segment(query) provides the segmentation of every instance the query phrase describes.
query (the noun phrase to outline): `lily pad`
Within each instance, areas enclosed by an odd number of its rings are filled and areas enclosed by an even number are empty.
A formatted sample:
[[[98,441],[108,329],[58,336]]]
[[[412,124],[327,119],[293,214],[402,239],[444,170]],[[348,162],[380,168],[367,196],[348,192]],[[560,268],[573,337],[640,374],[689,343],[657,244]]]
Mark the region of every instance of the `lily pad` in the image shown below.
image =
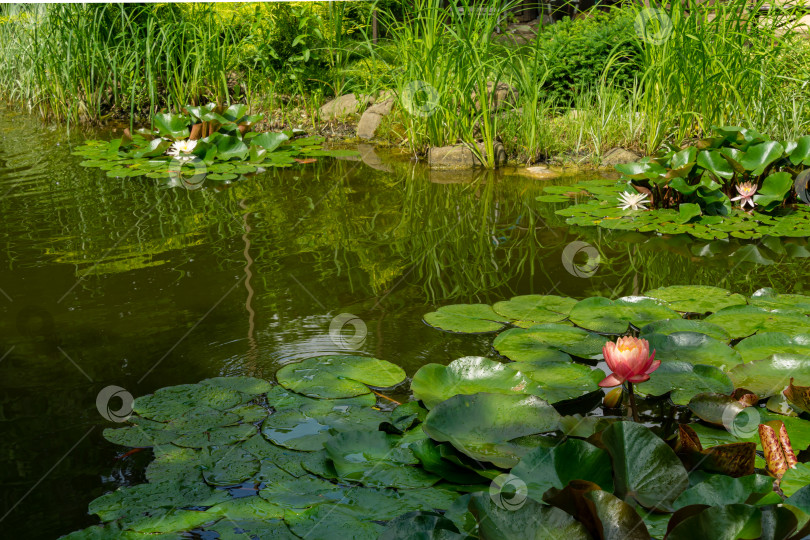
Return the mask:
[[[639,297],[625,297],[614,301],[601,297],[592,297],[581,301],[572,308],[569,317],[578,326],[596,332],[612,334],[621,334],[627,331],[629,323],[638,328],[655,321],[680,318],[679,314],[651,298]]]
[[[757,474],[736,478],[724,475],[714,474],[684,491],[674,503],[673,510],[696,504],[715,506],[738,503],[752,503],[770,494],[776,495],[773,490],[774,479],[768,476]],[[781,499],[777,497],[777,502],[781,502]]]
[[[493,347],[502,355],[516,361],[534,360],[538,354],[545,358],[550,347],[578,357],[590,358],[601,354],[603,345],[608,341],[606,337],[595,334],[582,329],[555,323],[534,326],[527,329],[517,328],[508,330],[499,334],[493,343]]]
[[[543,495],[551,488],[563,489],[571,480],[586,480],[594,483],[604,490],[613,492],[612,466],[609,453],[583,440],[570,438],[563,443],[552,448],[538,447],[522,457],[519,463],[511,470],[511,474],[525,484],[528,490],[528,496],[539,502],[543,502]]]
[[[247,451],[238,448],[234,449],[226,449],[215,452],[212,456],[213,467],[203,470],[203,477],[208,484],[214,486],[228,486],[238,484],[252,477],[258,472],[260,467],[258,459]]]
[[[265,419],[261,428],[262,435],[272,443],[294,450],[307,451],[316,451],[321,449],[330,436],[330,431],[339,432],[360,429],[376,430],[381,422],[385,421],[389,416],[384,413],[367,407],[343,403],[344,400],[309,400],[298,407],[279,411]]]
[[[415,397],[423,402],[429,410],[443,401],[455,395],[464,394],[474,394],[480,392],[490,392],[506,394],[538,395],[540,390],[535,382],[518,371],[508,368],[506,364],[481,357],[463,357],[453,361],[447,366],[436,364],[427,364],[418,370],[410,385]]]
[[[324,446],[328,455],[341,479],[361,483],[367,486],[397,488],[418,488],[431,486],[438,481],[440,477],[427,473],[423,468],[413,467],[420,462],[409,449],[399,446],[399,437],[378,431],[352,431],[338,434],[327,441]]]
[[[338,398],[351,397],[370,393],[368,386],[385,388],[394,386],[404,381],[406,374],[399,366],[383,360],[361,356],[339,355],[332,355],[310,358],[300,362],[284,365],[276,374],[277,381],[286,388],[311,397],[322,398]]]
[[[806,448],[810,445],[810,423],[802,418],[779,415],[758,407],[749,407],[737,415],[729,425],[729,429],[723,429],[696,424],[690,424],[698,436],[704,448],[725,444],[744,442],[754,442],[759,450],[762,450],[758,429],[758,424],[777,420],[784,423],[793,446],[797,451]]]
[[[749,304],[768,309],[795,311],[806,315],[810,315],[810,296],[798,294],[780,294],[772,289],[768,288],[763,288],[755,292],[749,300]]]
[[[458,304],[440,307],[437,311],[428,313],[424,317],[424,321],[431,326],[448,332],[469,333],[486,333],[501,330],[509,319],[497,313],[487,304]]]
[[[745,296],[733,293],[725,289],[711,286],[676,285],[648,291],[644,295],[664,301],[671,309],[681,312],[703,313],[714,312],[726,307],[746,304]]]
[[[799,386],[810,386],[810,356],[786,354],[776,354],[766,358],[739,365],[730,371],[729,375],[737,388],[746,388],[761,398],[765,398],[777,394],[789,386],[791,377],[795,379],[795,384]]]
[[[796,354],[810,357],[810,334],[791,335],[780,332],[762,332],[749,337],[739,342],[735,347],[740,354],[744,362],[749,362],[764,359],[775,354]]]
[[[482,392],[509,394],[535,395],[552,403],[577,397],[597,389],[602,376],[585,366],[568,362],[519,362],[506,364],[480,357],[464,357],[453,361],[447,367],[436,364],[429,364],[421,368],[414,377],[411,386],[416,398],[422,400],[430,410],[441,402],[455,395]]]
[[[743,504],[731,504],[727,505],[710,507],[686,518],[669,531],[667,536],[668,540],[693,540],[697,538],[711,538],[715,540],[730,540],[750,538],[760,538],[762,533],[761,522],[762,517],[761,512],[757,507]]]
[[[552,406],[542,399],[532,396],[479,393],[474,395],[456,395],[442,402],[430,411],[423,425],[424,431],[433,439],[440,442],[449,442],[458,450],[476,460],[490,462],[501,467],[511,467],[530,449],[516,440],[528,436],[550,432],[559,428],[560,416]]]
[[[726,342],[730,341],[731,337],[727,331],[721,327],[707,322],[703,320],[695,320],[676,318],[651,323],[639,329],[641,334],[658,334],[669,335],[678,332],[695,332],[704,334],[714,339]]]
[[[471,497],[470,508],[478,521],[480,537],[492,540],[512,540],[518,538],[528,540],[588,540],[592,538],[583,524],[577,521],[568,513],[556,507],[544,505],[529,499],[516,508],[500,503],[488,493],[476,493]]]
[[[493,310],[497,313],[508,319],[541,323],[557,322],[566,318],[571,309],[578,301],[571,298],[548,295],[526,295],[513,297],[511,300],[498,302],[493,305]]]
[[[656,334],[644,335],[640,336],[649,341],[650,351],[655,350],[656,359],[664,363],[675,361],[680,362],[687,362],[694,365],[700,364],[713,366],[726,371],[743,362],[739,353],[724,342],[715,339],[701,333],[691,332],[675,332],[668,335]]]
[[[612,458],[615,473],[616,491],[620,497],[633,496],[643,507],[668,509],[689,485],[687,471],[673,450],[661,439],[643,425],[633,422],[617,422],[606,428],[602,435],[602,442]]]
[[[219,410],[224,410],[232,407],[242,402],[244,398],[239,392],[231,389],[209,384],[186,384],[159,389],[153,394],[136,398],[133,403],[133,411],[144,417],[163,422],[170,420],[182,414],[188,409],[198,406],[204,406]]]
[[[726,307],[706,318],[707,322],[718,325],[726,329],[733,338],[743,338],[758,332],[783,332],[791,334],[810,333],[810,317],[791,312],[770,311],[760,307],[748,305]]]
[[[635,388],[642,394],[654,396],[660,396],[671,392],[670,399],[677,405],[686,405],[695,394],[704,393],[713,393],[730,394],[734,387],[728,375],[716,367],[701,364],[695,365],[687,362],[677,361],[662,362],[658,369],[653,373],[648,381],[638,384]]]

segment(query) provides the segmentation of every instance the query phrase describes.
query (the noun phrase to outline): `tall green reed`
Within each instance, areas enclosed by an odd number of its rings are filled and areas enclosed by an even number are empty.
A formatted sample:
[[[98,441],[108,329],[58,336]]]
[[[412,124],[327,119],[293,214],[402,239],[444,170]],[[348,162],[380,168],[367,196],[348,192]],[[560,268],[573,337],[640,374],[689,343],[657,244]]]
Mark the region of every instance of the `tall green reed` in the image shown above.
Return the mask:
[[[742,124],[754,127],[761,122],[763,105],[781,99],[774,91],[779,75],[772,67],[774,58],[781,54],[796,36],[786,31],[795,14],[791,10],[769,9],[766,0],[733,0],[710,4],[692,0],[675,0],[666,7],[654,9],[640,5],[632,8],[636,14],[636,37],[640,52],[642,97],[641,104],[646,120],[645,145],[648,152],[655,151],[669,135],[677,141],[706,134],[714,124]]]

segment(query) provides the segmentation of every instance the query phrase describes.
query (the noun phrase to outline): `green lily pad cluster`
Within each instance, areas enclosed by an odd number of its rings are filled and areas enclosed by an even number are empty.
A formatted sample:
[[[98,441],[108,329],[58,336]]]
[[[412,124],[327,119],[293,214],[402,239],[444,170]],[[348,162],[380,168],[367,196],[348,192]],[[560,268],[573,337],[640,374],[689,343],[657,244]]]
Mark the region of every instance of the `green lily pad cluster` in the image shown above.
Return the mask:
[[[107,176],[117,178],[142,176],[158,179],[180,181],[188,187],[198,185],[204,180],[223,182],[235,180],[266,167],[287,167],[323,156],[356,155],[354,151],[321,149],[325,138],[317,136],[304,137],[299,130],[260,133],[251,130],[263,116],[249,114],[246,105],[236,104],[225,107],[211,103],[205,106],[186,106],[184,114],[159,113],[153,116],[154,129],[142,129],[131,135],[109,141],[89,140],[74,150],[73,154],[86,158],[80,165],[106,170]]]
[[[363,539],[415,538],[473,539],[548,538],[583,539],[610,538],[801,538],[810,532],[810,465],[801,462],[777,483],[763,469],[756,426],[765,421],[782,420],[798,454],[810,445],[810,332],[810,297],[763,289],[748,297],[715,287],[677,286],[647,291],[644,297],[575,299],[553,296],[521,296],[493,304],[447,306],[425,316],[425,322],[449,332],[497,334],[492,345],[507,360],[473,356],[422,366],[411,379],[412,400],[392,407],[391,388],[401,396],[407,373],[391,362],[360,355],[327,355],[282,366],[273,382],[250,377],[223,377],[163,389],[135,400],[128,426],[104,430],[104,437],[119,445],[150,449],[153,458],[144,472],[147,483],[122,487],[91,502],[90,510],[102,523],[66,536],[73,539],[169,537]],[[599,415],[588,415],[603,402],[598,383],[605,375],[595,364],[607,339],[630,333],[644,336],[663,363],[647,382],[637,385],[648,411],[660,407],[667,395],[681,420],[654,428],[628,421],[606,407]]]
[[[739,200],[741,206],[759,207],[766,213],[787,203],[800,201],[810,205],[808,186],[809,173],[805,171],[810,164],[810,135],[788,141],[774,141],[749,128],[713,126],[714,135],[684,148],[666,147],[654,157],[648,157],[634,163],[616,165],[616,169],[653,198],[650,202],[658,208],[679,208],[682,218],[694,217],[701,214],[712,215],[729,215],[733,201]]]
[[[779,394],[788,386],[790,376],[810,385],[810,296],[782,294],[763,288],[749,297],[711,286],[672,286],[648,291],[643,296],[612,299],[593,297],[579,301],[555,296],[527,295],[489,305],[482,304],[446,306],[424,316],[425,323],[445,331],[463,333],[499,332],[493,342],[494,351],[513,362],[486,366],[487,359],[459,359],[447,366],[427,365],[413,379],[414,394],[427,403],[446,397],[443,388],[498,392],[519,387],[521,393],[539,396],[553,403],[578,398],[596,389],[603,371],[591,371],[593,362],[602,359],[602,346],[613,337],[632,333],[648,340],[662,364],[651,380],[636,386],[641,395],[668,396],[676,405],[686,405],[693,395],[704,392],[730,393],[736,388],[747,388],[763,399]],[[431,373],[430,384],[422,384],[420,377]]]
[[[596,226],[604,229],[625,231],[652,232],[670,235],[687,234],[702,240],[719,240],[733,238],[745,240],[769,237],[781,237],[804,238],[810,235],[810,205],[798,204],[764,213],[757,210],[746,212],[738,208],[730,208],[725,214],[710,214],[703,212],[696,203],[682,203],[677,209],[665,208],[646,210],[622,209],[619,197],[622,193],[635,191],[626,180],[601,179],[585,180],[569,186],[548,186],[544,188],[545,195],[540,195],[536,200],[548,203],[560,203],[574,201],[573,205],[557,210],[556,214],[565,217],[567,225]]]

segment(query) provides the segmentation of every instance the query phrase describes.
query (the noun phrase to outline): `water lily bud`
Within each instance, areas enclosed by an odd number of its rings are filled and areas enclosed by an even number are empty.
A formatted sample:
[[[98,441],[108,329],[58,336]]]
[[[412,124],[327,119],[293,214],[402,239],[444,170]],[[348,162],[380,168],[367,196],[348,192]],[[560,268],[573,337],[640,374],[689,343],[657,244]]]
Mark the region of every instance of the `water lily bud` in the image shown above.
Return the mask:
[[[623,393],[622,387],[617,387],[610,391],[604,396],[603,401],[603,405],[608,408],[617,408],[621,405]]]

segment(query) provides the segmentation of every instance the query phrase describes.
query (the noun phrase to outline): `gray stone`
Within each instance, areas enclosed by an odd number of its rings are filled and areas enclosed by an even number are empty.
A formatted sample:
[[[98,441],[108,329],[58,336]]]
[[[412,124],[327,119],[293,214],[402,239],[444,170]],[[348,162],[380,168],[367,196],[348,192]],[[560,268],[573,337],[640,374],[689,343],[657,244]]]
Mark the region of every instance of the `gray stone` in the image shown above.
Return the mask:
[[[520,174],[534,178],[541,179],[550,179],[555,178],[560,176],[560,173],[552,170],[547,167],[543,166],[534,166],[516,170]]]
[[[481,162],[465,144],[457,144],[449,146],[430,148],[428,152],[428,163],[431,168],[440,169],[466,169],[483,166]],[[506,153],[502,144],[498,142],[494,142],[495,165],[500,166],[506,162]],[[484,147],[483,143],[476,143],[480,152],[484,155]]]
[[[361,106],[367,104],[369,100],[368,96],[360,96],[360,100],[354,93],[341,96],[334,99],[323,105],[319,110],[322,117],[328,119],[339,118],[350,114],[354,114],[358,112]]]
[[[375,103],[364,112],[357,126],[357,137],[368,140],[373,138],[384,116],[390,113],[393,107],[394,99],[388,99],[384,101]]]
[[[603,155],[601,161],[601,166],[613,166],[619,164],[624,164],[634,162],[639,160],[641,156],[638,155],[633,152],[622,148],[617,147],[610,150]]]

